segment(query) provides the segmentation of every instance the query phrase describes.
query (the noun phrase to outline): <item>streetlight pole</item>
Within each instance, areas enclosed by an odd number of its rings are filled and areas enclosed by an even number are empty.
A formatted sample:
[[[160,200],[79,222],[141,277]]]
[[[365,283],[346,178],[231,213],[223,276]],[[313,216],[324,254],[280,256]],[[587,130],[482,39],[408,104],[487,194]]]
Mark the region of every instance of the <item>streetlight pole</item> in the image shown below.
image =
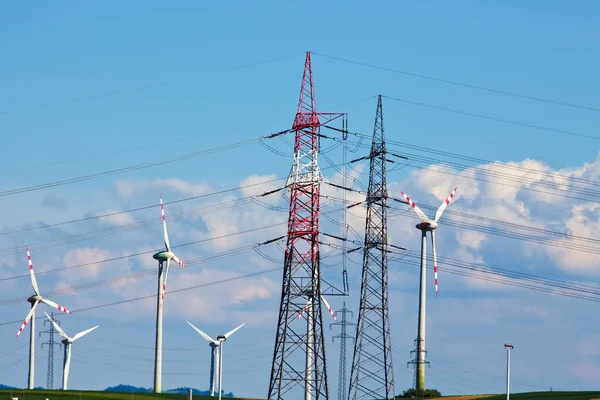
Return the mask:
[[[507,365],[506,386],[506,400],[509,400],[510,390],[510,351],[515,347],[511,344],[506,343],[504,346],[507,350]]]

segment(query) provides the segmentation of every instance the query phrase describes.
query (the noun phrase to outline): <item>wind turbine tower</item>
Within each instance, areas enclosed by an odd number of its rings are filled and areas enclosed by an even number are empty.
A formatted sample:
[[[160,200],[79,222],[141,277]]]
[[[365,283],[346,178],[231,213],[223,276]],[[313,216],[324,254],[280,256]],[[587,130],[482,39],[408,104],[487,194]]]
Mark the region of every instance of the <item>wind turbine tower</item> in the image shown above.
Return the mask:
[[[166,287],[169,268],[171,259],[183,267],[185,267],[184,262],[179,259],[171,250],[167,229],[162,196],[160,196],[160,203],[162,216],[165,250],[160,251],[153,255],[153,258],[159,262],[158,277],[157,309],[155,347],[154,386],[154,393],[161,393],[162,389],[162,330],[163,308],[164,296],[166,291]]]
[[[72,343],[92,331],[99,327],[99,325],[78,333],[71,338],[67,335],[53,319],[46,313],[45,313],[48,319],[51,321],[55,328],[63,338],[62,342],[64,346],[63,374],[62,385],[62,390],[67,390],[68,378],[70,368],[71,354],[71,347]]]
[[[218,384],[219,400],[221,400],[222,396],[222,386],[223,364],[223,342],[230,336],[244,325],[246,323],[242,323],[242,324],[230,331],[223,335],[218,335],[217,340],[219,343],[218,347],[219,355],[219,365],[218,380]]]
[[[29,366],[28,379],[28,389],[34,389],[34,376],[35,354],[35,309],[40,302],[44,303],[65,313],[71,314],[71,311],[68,310],[52,301],[42,297],[38,287],[30,254],[28,247],[26,247],[27,252],[29,267],[31,281],[35,294],[26,300],[31,304],[31,308],[20,328],[16,335],[17,339],[31,319],[30,330]]]
[[[429,363],[426,360],[425,340],[426,310],[426,236],[427,232],[431,232],[434,273],[434,279],[436,294],[438,298],[438,291],[437,260],[435,242],[435,231],[438,226],[438,222],[443,213],[452,199],[455,195],[457,188],[456,186],[451,193],[438,209],[433,220],[429,219],[408,195],[403,192],[401,193],[421,220],[415,227],[422,232],[421,249],[420,280],[419,301],[418,331],[416,342],[416,358],[408,363],[415,365],[415,388],[417,396],[425,390],[425,365]]]

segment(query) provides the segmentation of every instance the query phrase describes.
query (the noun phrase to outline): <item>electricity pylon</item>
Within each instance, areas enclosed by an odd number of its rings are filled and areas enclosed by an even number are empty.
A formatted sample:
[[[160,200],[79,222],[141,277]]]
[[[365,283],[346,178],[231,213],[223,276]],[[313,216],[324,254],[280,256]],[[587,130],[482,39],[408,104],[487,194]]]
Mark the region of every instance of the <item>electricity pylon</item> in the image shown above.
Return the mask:
[[[381,94],[378,100],[371,150],[369,155],[370,169],[368,192],[366,199],[367,207],[360,300],[356,335],[348,395],[348,400],[369,399],[393,399],[395,395],[388,301],[388,267],[387,210],[386,163],[386,152]]]

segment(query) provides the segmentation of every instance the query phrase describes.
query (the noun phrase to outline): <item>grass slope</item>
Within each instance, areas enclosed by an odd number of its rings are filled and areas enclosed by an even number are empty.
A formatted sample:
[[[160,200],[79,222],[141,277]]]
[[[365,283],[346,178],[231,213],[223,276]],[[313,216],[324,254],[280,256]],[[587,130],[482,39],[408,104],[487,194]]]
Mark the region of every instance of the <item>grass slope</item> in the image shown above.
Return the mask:
[[[10,390],[0,390],[0,400],[10,400],[14,397],[20,400],[96,400],[104,399],[109,400],[185,400],[187,395],[181,394],[170,394],[166,393],[162,394],[146,393],[125,393],[101,391],[88,391],[34,390]],[[204,396],[198,396],[194,395],[193,400],[214,400],[216,397]],[[257,399],[239,398],[234,398],[237,400],[255,400]]]
[[[510,393],[510,400],[585,400],[600,400],[600,391],[563,392],[557,391],[553,391],[551,392],[539,392],[517,393]],[[506,400],[506,394],[500,394],[502,395],[484,396],[477,397],[473,400],[485,399],[486,400]]]

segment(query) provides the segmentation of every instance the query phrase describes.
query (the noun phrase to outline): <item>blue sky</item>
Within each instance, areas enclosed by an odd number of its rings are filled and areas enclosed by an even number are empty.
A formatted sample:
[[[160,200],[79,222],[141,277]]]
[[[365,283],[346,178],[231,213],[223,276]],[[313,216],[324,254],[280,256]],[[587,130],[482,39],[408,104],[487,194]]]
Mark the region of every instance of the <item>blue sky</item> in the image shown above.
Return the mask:
[[[289,128],[295,115],[305,51],[312,51],[318,111],[348,112],[350,130],[371,135],[377,94],[595,137],[600,113],[446,84],[327,58],[331,56],[424,75],[596,108],[598,56],[588,50],[597,34],[598,5],[590,1],[568,6],[558,1],[436,4],[380,3],[376,5],[351,2],[340,5],[239,2],[230,8],[217,3],[182,2],[170,7],[158,2],[110,2],[94,5],[67,1],[32,8],[4,3],[0,18],[0,47],[4,56],[0,68],[0,124],[6,150],[0,192],[174,157],[255,138]],[[600,215],[592,194],[583,201],[531,191],[527,179],[549,182],[537,175],[522,175],[519,182],[470,180],[474,167],[490,171],[491,166],[403,148],[397,142],[548,172],[559,170],[573,178],[599,181],[598,140],[492,121],[387,99],[383,101],[386,135],[393,150],[464,165],[452,167],[415,163],[387,174],[391,191],[397,198],[404,189],[419,203],[437,207],[455,185],[460,187],[452,210],[533,227],[595,238],[600,231]],[[592,389],[600,374],[600,325],[588,319],[595,303],[440,273],[440,298],[428,296],[428,384],[447,394],[503,391],[504,341],[514,341],[515,391],[549,388]],[[4,232],[43,223],[56,223],[104,212],[156,204],[159,191],[166,202],[288,175],[291,162],[291,137],[268,143],[289,156],[279,156],[256,144],[114,176],[2,197]],[[249,279],[166,296],[164,387],[208,385],[209,346],[184,323],[187,319],[213,335],[247,322],[226,347],[224,389],[237,395],[266,396],[281,276],[276,272]],[[96,389],[120,383],[152,386],[153,301],[144,301],[60,317],[68,334],[100,323],[101,327],[74,345],[70,387]],[[27,273],[24,245],[30,244],[36,272],[159,248],[162,241],[158,206],[110,220],[98,220],[0,236],[0,246],[7,258],[0,265],[2,277]],[[599,283],[592,243],[578,252],[449,226],[438,237],[438,255],[592,285]],[[168,222],[172,242],[183,243],[264,226],[266,221],[282,222],[279,226],[218,241],[182,247],[181,258],[187,261],[284,235],[286,214],[249,202]],[[405,368],[416,332],[417,268],[396,260],[391,263],[392,328],[397,394],[411,385],[413,371]],[[168,274],[170,290],[279,266],[253,252],[198,264]],[[43,293],[151,269],[155,262],[148,256],[41,275],[37,278]],[[75,309],[154,293],[154,274],[48,298]],[[7,354],[0,359],[0,383],[26,386],[28,332],[15,341],[19,322],[0,325]],[[28,277],[2,281],[2,323],[24,318],[31,289]],[[389,235],[395,244],[419,251],[415,219],[396,215]],[[167,217],[250,194],[237,193],[167,205]],[[46,247],[34,244],[111,228],[113,235]],[[360,256],[349,261],[352,294],[346,301],[356,312]],[[331,393],[336,393],[338,346],[327,344]],[[45,385],[45,353],[38,338],[36,384]],[[339,254],[331,255],[329,279],[339,281]],[[594,189],[570,179],[557,193],[575,193],[578,186]],[[366,186],[368,166],[362,163],[353,174]],[[154,224],[126,232],[127,223],[152,219]],[[361,234],[363,210],[348,220]],[[286,200],[278,194],[265,200],[286,210]],[[335,221],[340,215],[335,202],[323,208]],[[341,147],[325,155],[334,163],[342,162]],[[322,218],[325,233],[341,228]],[[126,92],[82,101],[69,100],[122,91]],[[281,261],[281,250],[272,246],[268,254]],[[253,194],[279,187],[273,183],[260,186]],[[340,181],[330,167],[325,174],[327,180]],[[333,308],[341,309],[342,298],[331,299]]]

